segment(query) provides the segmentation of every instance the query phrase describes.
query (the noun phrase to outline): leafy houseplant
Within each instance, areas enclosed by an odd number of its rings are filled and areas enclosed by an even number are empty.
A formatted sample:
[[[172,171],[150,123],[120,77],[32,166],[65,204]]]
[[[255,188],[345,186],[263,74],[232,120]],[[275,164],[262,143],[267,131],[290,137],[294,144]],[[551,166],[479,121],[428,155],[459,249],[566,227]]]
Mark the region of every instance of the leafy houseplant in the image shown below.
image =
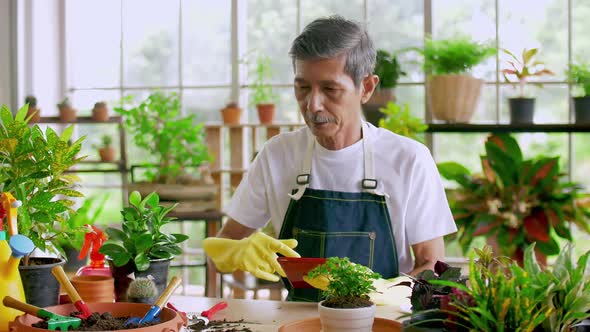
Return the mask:
[[[572,241],[569,224],[573,223],[581,230],[590,233],[590,228],[588,224],[590,200],[578,193],[579,185],[571,182],[560,182],[562,175],[559,171],[559,157],[541,157],[533,159],[524,159],[518,143],[512,136],[505,134],[489,135],[485,145],[486,155],[481,157],[483,174],[473,174],[460,164],[453,162],[438,163],[438,168],[442,176],[457,183],[459,187],[446,190],[458,230],[457,237],[465,253],[475,237],[483,236],[497,240],[499,254],[517,258],[521,263],[524,247],[536,241],[539,253],[545,255],[559,254],[558,237]]]
[[[385,108],[381,108],[380,111],[386,116],[379,120],[379,127],[387,129],[397,134],[405,136],[423,143],[424,138],[423,133],[427,130],[428,126],[420,118],[412,116],[409,107],[407,103],[402,106],[389,101]]]
[[[112,136],[104,134],[101,138],[101,144],[99,145],[94,145],[94,147],[98,150],[100,158],[101,161],[106,162],[112,162],[114,161],[116,157],[115,156],[116,152],[112,145]]]
[[[320,302],[318,306],[322,323],[322,330],[326,332],[341,330],[343,321],[333,316],[338,314],[348,318],[344,323],[349,328],[356,326],[359,328],[355,331],[371,331],[375,312],[375,305],[370,301],[369,294],[375,290],[372,281],[380,278],[380,275],[361,265],[351,263],[348,258],[331,257],[323,264],[310,271],[307,276],[311,279],[321,277],[328,277],[329,283],[326,290],[322,292],[325,297],[324,301]],[[350,321],[350,317],[356,315],[363,317],[357,322]]]
[[[586,63],[578,63],[576,64],[572,64],[566,73],[568,77],[569,82],[578,86],[578,87],[581,92],[579,96],[573,97],[573,101],[575,114],[575,119],[576,123],[590,123],[590,64]]]
[[[450,122],[469,122],[475,110],[481,91],[483,80],[472,77],[468,73],[471,69],[496,53],[496,49],[492,47],[478,43],[464,37],[458,37],[453,39],[439,40],[427,39],[423,48],[415,48],[424,58],[424,70],[430,74],[427,81],[428,102],[435,118]]]
[[[272,71],[270,58],[266,56],[258,56],[256,63],[255,68],[252,74],[254,75],[254,80],[251,85],[252,91],[251,104],[256,106],[260,122],[264,124],[269,124],[273,122],[275,110],[275,103],[278,97],[269,82],[272,78]]]
[[[515,77],[518,84],[519,94],[517,98],[509,98],[511,117],[511,123],[533,123],[534,111],[534,98],[525,98],[525,88],[529,78],[531,77],[547,75],[554,75],[554,73],[544,67],[544,63],[535,59],[539,50],[535,48],[527,50],[526,47],[522,52],[521,58],[519,58],[511,52],[505,49],[501,50],[512,59],[506,62],[511,66],[501,71],[506,81],[511,83],[509,76]]]
[[[121,212],[124,218],[121,229],[111,227],[106,229],[109,238],[98,251],[107,256],[115,279],[115,285],[118,298],[125,295],[129,282],[128,275],[134,272],[136,277],[141,276],[154,275],[156,284],[160,292],[165,288],[167,276],[167,270],[170,260],[183,252],[178,245],[188,239],[188,235],[180,234],[167,234],[163,232],[162,227],[174,219],[166,216],[176,207],[177,203],[168,207],[160,206],[159,195],[154,192],[142,199],[140,192],[134,191],[129,196],[129,206],[124,208]],[[149,268],[155,265],[163,270],[161,275],[156,274]],[[162,263],[166,266],[161,267]]]
[[[73,198],[84,196],[74,188],[79,179],[76,175],[64,173],[86,157],[76,157],[85,138],[80,138],[71,144],[67,144],[75,128],[70,126],[64,129],[60,137],[50,126],[43,132],[38,125],[30,127],[26,117],[28,110],[27,105],[18,110],[15,116],[5,105],[0,108],[0,158],[3,165],[0,169],[0,181],[3,186],[2,191],[9,193],[22,203],[18,210],[18,232],[30,238],[36,247],[42,251],[56,254],[64,252],[61,245],[63,239],[72,235],[73,230],[68,230],[67,223],[68,213],[75,213]],[[34,257],[25,256],[19,268],[24,280],[25,293],[28,301],[42,307],[57,304],[59,284],[50,274],[51,267],[56,264],[63,264],[63,260],[54,258]],[[46,285],[43,292],[31,290],[40,284]],[[39,276],[38,280],[33,279],[32,275]]]
[[[407,74],[402,70],[396,55],[381,49],[377,51],[375,69],[374,74],[379,77],[379,83],[371,98],[363,106],[363,110],[368,121],[377,126],[384,115],[379,110],[380,108],[385,107],[387,103],[395,101],[394,88],[395,88],[400,77]]]

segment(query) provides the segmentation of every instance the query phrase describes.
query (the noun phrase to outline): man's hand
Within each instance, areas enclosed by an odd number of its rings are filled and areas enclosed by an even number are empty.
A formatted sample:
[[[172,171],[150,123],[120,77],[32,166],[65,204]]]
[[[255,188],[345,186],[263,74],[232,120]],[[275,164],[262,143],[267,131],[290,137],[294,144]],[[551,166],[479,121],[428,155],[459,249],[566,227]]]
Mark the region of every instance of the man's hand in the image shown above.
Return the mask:
[[[293,250],[297,245],[296,239],[278,240],[260,232],[256,232],[245,239],[235,240],[215,237],[207,238],[203,241],[203,248],[220,272],[225,273],[233,272],[237,270],[241,270],[249,272],[259,278],[271,281],[278,281],[280,278],[274,273],[278,272],[281,276],[285,277],[286,275],[277,261],[277,252],[287,257],[301,257],[298,253]]]

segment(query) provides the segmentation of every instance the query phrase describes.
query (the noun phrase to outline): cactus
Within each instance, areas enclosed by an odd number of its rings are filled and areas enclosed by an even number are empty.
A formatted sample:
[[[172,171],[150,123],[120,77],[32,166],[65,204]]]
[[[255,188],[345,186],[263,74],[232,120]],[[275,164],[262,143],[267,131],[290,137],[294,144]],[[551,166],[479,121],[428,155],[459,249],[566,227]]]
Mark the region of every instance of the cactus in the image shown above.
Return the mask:
[[[145,278],[137,278],[130,283],[127,292],[128,299],[132,300],[133,299],[151,299],[157,295],[158,291],[155,284],[151,279]]]

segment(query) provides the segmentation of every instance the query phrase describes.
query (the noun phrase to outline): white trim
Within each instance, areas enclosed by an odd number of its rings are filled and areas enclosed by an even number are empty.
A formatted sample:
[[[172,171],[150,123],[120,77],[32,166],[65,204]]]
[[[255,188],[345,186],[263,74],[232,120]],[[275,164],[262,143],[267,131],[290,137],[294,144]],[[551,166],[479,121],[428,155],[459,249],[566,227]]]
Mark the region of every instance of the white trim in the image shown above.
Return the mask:
[[[58,40],[57,42],[59,46],[57,53],[59,58],[58,71],[60,78],[60,83],[59,90],[60,98],[66,97],[67,89],[67,84],[68,78],[67,65],[68,57],[66,31],[66,9],[65,0],[58,0],[57,6],[58,14],[57,22],[58,26]]]

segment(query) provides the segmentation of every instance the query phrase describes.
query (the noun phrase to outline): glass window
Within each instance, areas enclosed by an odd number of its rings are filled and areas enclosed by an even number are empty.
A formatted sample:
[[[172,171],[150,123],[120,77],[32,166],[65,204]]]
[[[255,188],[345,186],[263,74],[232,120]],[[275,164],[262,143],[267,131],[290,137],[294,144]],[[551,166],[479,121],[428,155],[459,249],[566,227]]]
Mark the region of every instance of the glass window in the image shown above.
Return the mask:
[[[333,15],[339,15],[345,18],[355,20],[361,23],[364,19],[364,0],[349,0],[345,2],[338,0],[301,0],[301,7],[303,22],[302,28],[317,18]]]

